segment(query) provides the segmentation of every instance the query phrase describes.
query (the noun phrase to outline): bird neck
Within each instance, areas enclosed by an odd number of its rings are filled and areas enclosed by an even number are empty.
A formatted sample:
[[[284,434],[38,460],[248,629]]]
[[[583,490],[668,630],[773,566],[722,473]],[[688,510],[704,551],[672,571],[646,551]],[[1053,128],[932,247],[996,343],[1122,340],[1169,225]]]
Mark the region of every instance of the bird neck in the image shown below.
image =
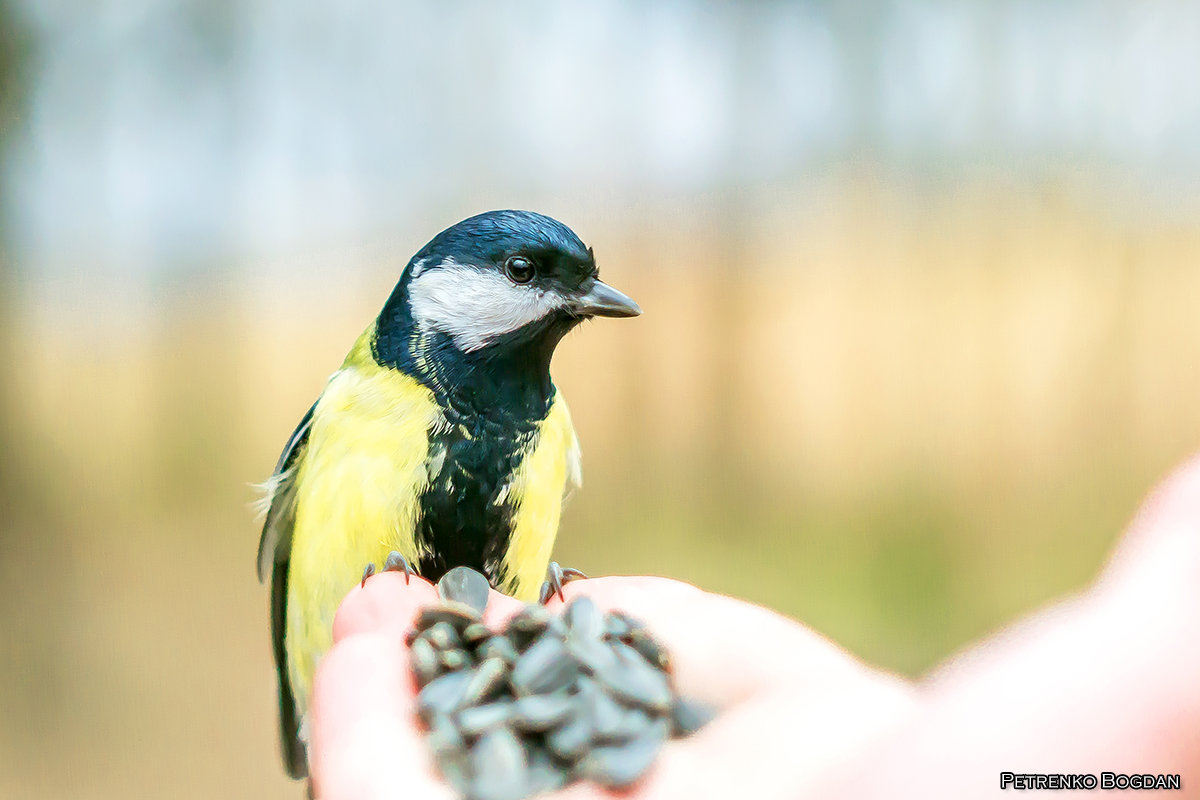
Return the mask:
[[[569,328],[550,323],[540,328],[514,332],[476,351],[465,352],[457,347],[449,336],[437,331],[422,330],[407,314],[386,318],[387,307],[375,325],[371,340],[371,354],[377,363],[412,376],[428,388],[442,407],[459,415],[497,420],[542,420],[546,415],[556,392],[548,370],[555,347]]]
[[[474,353],[464,354],[447,342],[444,349],[437,343],[441,356],[416,377],[428,386],[443,405],[464,415],[495,419],[516,417],[525,420],[542,420],[548,411],[555,392],[548,367],[554,349],[537,347],[538,343],[529,343],[523,347],[494,345]],[[434,338],[446,338],[439,333]]]

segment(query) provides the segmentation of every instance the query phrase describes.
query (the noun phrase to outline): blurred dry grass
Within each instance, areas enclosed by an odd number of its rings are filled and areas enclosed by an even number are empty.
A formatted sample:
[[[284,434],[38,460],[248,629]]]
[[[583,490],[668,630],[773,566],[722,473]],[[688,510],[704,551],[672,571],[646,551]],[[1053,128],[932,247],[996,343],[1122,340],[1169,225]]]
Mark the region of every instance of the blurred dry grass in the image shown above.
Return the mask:
[[[593,573],[659,573],[758,601],[804,620],[872,662],[913,675],[1005,621],[1087,581],[1152,480],[1200,443],[1200,229],[1113,220],[1100,209],[1075,206],[1055,187],[1008,193],[964,191],[914,200],[877,186],[831,186],[822,203],[800,204],[783,192],[721,204],[640,209],[639,222],[572,220],[599,252],[605,276],[640,300],[647,312],[640,321],[592,324],[561,347],[554,371],[571,404],[585,449],[585,486],[565,515],[558,557]],[[316,290],[254,277],[197,282],[163,292],[151,318],[101,336],[88,312],[14,307],[6,333],[11,350],[0,430],[4,530],[0,530],[0,619],[7,634],[0,667],[0,797],[299,797],[277,768],[265,592],[253,579],[256,537],[247,483],[265,477],[293,425],[384,297],[414,242],[357,254],[317,254],[328,276]],[[337,268],[349,258],[371,260],[370,280],[344,283]]]

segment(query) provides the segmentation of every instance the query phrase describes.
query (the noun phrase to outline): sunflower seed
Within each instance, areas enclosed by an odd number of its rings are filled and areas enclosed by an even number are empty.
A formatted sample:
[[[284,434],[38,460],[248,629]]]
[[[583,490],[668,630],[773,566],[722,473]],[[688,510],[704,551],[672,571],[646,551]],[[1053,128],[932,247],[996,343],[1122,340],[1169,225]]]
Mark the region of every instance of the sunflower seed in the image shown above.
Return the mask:
[[[576,713],[559,727],[546,734],[545,742],[550,752],[560,759],[568,761],[574,761],[578,759],[585,753],[593,735],[593,729],[590,716],[584,708],[577,708]]]
[[[465,628],[461,635],[461,640],[465,646],[473,648],[492,636],[492,632],[483,623],[473,623]]]
[[[417,638],[412,644],[410,650],[410,658],[418,688],[422,688],[436,677],[441,672],[441,667],[438,654],[430,643],[422,638]]]
[[[418,693],[417,705],[422,717],[429,721],[435,714],[450,714],[459,708],[471,678],[471,672],[459,671],[445,674],[433,680]]]
[[[435,649],[443,651],[459,647],[462,643],[458,633],[449,623],[443,621],[434,624],[424,631],[424,637]]]
[[[577,779],[589,779],[604,787],[627,787],[646,772],[668,735],[687,735],[702,727],[715,713],[709,706],[678,697],[672,689],[669,654],[640,622],[620,612],[601,613],[589,598],[575,598],[558,617],[539,607],[528,607],[511,619],[502,633],[494,633],[481,623],[477,609],[460,602],[473,585],[478,590],[480,573],[451,570],[439,585],[439,592],[449,601],[420,613],[415,633],[410,633],[412,669],[419,688],[417,709],[428,730],[428,741],[444,778],[467,800],[514,800],[563,787]]]
[[[615,639],[621,639],[627,636],[630,632],[645,627],[641,622],[620,611],[610,611],[605,615],[604,624],[604,634],[606,638]]]
[[[439,769],[443,777],[455,791],[464,796],[469,792],[471,783],[470,754],[465,750],[460,750],[453,753],[440,756],[437,761]]]
[[[485,610],[489,599],[490,585],[486,577],[474,569],[460,566],[447,571],[437,583],[438,594],[443,600],[461,603],[474,609],[481,615]]]
[[[548,621],[543,635],[550,635],[559,638],[564,638],[567,633],[567,627],[562,615],[552,615]]]
[[[469,793],[472,800],[518,800],[527,794],[529,784],[528,767],[525,750],[514,734],[506,728],[498,728],[482,736],[471,751],[471,762],[474,774]]]
[[[575,699],[564,692],[557,692],[549,695],[531,695],[518,698],[513,705],[513,724],[521,730],[533,732],[543,732],[565,721],[575,707]]]
[[[550,623],[551,615],[545,608],[538,606],[529,606],[510,619],[505,631],[517,649],[521,652],[527,647],[545,631]]]
[[[596,679],[609,690],[614,697],[626,703],[639,706],[653,711],[666,712],[671,708],[672,694],[667,677],[648,663],[635,651],[624,644],[614,643],[613,647],[620,658],[620,663],[609,669],[595,673]]]
[[[628,713],[632,713],[620,705],[604,691],[592,684],[589,690],[581,686],[580,697],[586,697],[592,717],[596,738],[604,740],[612,740],[618,738],[616,734],[620,731]]]
[[[555,764],[548,753],[539,746],[527,746],[529,766],[529,794],[538,794],[558,790],[566,785],[570,777],[569,772]]]
[[[490,658],[483,661],[479,666],[474,669],[471,679],[464,693],[463,704],[468,705],[474,705],[489,700],[499,693],[506,683],[508,666],[501,658]]]
[[[568,686],[578,674],[579,670],[578,664],[568,657],[562,641],[556,638],[545,636],[532,645],[518,660],[514,666],[511,681],[512,686],[517,695],[549,693]]]
[[[440,656],[440,662],[445,671],[457,671],[471,666],[472,660],[469,654],[465,651],[461,649],[453,649],[442,652]]]
[[[611,669],[617,665],[617,659],[610,644],[597,639],[568,637],[565,644],[566,652],[587,672],[593,674]]]
[[[519,656],[510,638],[504,635],[494,635],[489,639],[483,641],[476,650],[476,654],[480,659],[499,658],[510,664],[515,663]]]
[[[418,630],[425,630],[440,622],[446,622],[456,631],[461,631],[471,624],[480,621],[480,614],[473,608],[461,603],[444,601],[437,605],[424,608],[418,615],[415,625]]]
[[[472,737],[478,736],[488,731],[508,724],[514,715],[513,702],[506,700],[499,700],[495,702],[463,709],[458,715],[458,729],[464,735]]]
[[[615,721],[607,720],[608,724],[606,729],[602,732],[597,728],[595,735],[595,741],[611,743],[622,743],[638,738],[649,728],[654,721],[646,712],[639,709],[623,709],[619,717]]]
[[[668,653],[657,641],[652,638],[645,628],[631,631],[625,641],[647,661],[653,666],[665,672],[670,672],[671,667]]]
[[[603,632],[604,620],[602,615],[596,605],[590,598],[582,596],[573,600],[564,613],[563,618],[570,637],[587,641],[598,640]]]
[[[672,731],[674,736],[688,736],[699,730],[716,716],[716,711],[713,707],[697,701],[676,697],[671,712]]]
[[[666,737],[668,723],[664,720],[658,720],[650,724],[640,736],[624,744],[605,745],[594,747],[578,764],[578,774],[603,786],[613,788],[623,788],[630,785],[643,775],[653,762]]]
[[[444,714],[435,714],[430,718],[427,740],[431,748],[439,758],[465,749],[465,743],[458,726],[456,726],[449,716]]]

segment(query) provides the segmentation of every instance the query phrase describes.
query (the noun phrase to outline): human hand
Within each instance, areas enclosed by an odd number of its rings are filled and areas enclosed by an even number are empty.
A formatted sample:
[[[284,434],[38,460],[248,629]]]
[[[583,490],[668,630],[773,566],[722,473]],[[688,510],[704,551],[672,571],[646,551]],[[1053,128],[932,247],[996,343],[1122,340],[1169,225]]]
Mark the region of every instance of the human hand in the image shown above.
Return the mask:
[[[832,765],[814,797],[977,797],[998,792],[1000,772],[1082,775],[1099,773],[1180,774],[1183,792],[1169,792],[1170,797],[1200,797],[1200,457],[1178,470],[1148,497],[1098,579],[1085,591],[1037,613],[949,661],[921,682],[913,715],[892,732],[841,765]],[[1095,797],[1095,791],[1053,791],[1054,797]]]
[[[1146,504],[1103,576],[1089,592],[1042,612],[964,654],[916,686],[866,666],[812,631],[764,609],[661,578],[601,578],[568,584],[566,594],[590,596],[603,609],[618,608],[640,618],[672,652],[679,692],[719,707],[720,716],[691,738],[669,742],[654,767],[628,797],[978,797],[998,790],[999,771],[1068,773],[1109,771],[1183,773],[1185,791],[1193,791],[1200,776],[1200,553],[1200,465],[1198,461],[1178,474]],[[403,640],[419,609],[438,600],[433,586],[386,572],[346,597],[335,624],[335,646],[322,662],[314,692],[310,760],[318,798],[449,798],[454,795],[439,778],[415,721],[414,690]],[[510,598],[494,593],[484,621],[495,628],[522,606]],[[580,800],[612,794],[579,783],[555,795]]]
[[[680,582],[655,578],[600,578],[569,583],[564,590],[568,600],[585,594],[603,610],[620,609],[642,620],[671,653],[679,693],[718,707],[720,715],[696,735],[667,743],[653,769],[628,797],[725,797],[746,790],[758,798],[790,793],[831,758],[859,746],[909,707],[912,691],[899,679],[868,668],[808,629],[760,607],[705,592]],[[318,798],[449,798],[454,795],[439,777],[415,717],[415,689],[403,640],[420,608],[438,602],[435,587],[417,578],[407,585],[398,573],[382,573],[351,593],[341,606],[334,629],[335,646],[322,662],[314,693],[310,763]],[[517,600],[493,592],[484,621],[494,629],[523,607]],[[554,795],[569,798],[611,797],[611,793],[589,785],[577,785]],[[562,604],[555,598],[548,608],[560,612]]]

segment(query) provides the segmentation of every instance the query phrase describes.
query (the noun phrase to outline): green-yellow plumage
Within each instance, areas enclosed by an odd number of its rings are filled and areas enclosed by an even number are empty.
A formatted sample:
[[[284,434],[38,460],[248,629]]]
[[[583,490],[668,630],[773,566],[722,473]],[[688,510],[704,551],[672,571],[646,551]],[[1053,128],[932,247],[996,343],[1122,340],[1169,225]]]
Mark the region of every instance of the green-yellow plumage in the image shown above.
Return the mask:
[[[375,363],[370,356],[368,329],[327,386],[315,408],[306,449],[297,469],[296,512],[291,548],[286,635],[289,652],[289,674],[302,716],[317,657],[329,648],[334,614],[346,591],[359,581],[366,563],[382,563],[391,551],[398,551],[414,565],[422,560],[414,535],[418,496],[428,487],[428,431],[448,424],[432,393],[413,378]],[[564,400],[557,397],[520,469],[513,477],[510,492],[518,498],[515,529],[504,566],[501,590],[525,601],[534,601],[547,570],[568,479],[579,480],[578,446]]]
[[[271,577],[275,655],[279,672],[281,730],[289,773],[298,777],[306,772],[303,725],[316,666],[329,647],[336,608],[369,563],[382,563],[392,551],[402,554],[423,576],[433,579],[459,563],[482,570],[496,588],[526,601],[535,600],[549,564],[565,492],[580,481],[579,448],[566,405],[548,378],[549,359],[556,344],[579,320],[594,315],[628,316],[639,312],[632,301],[597,280],[591,253],[560,223],[526,212],[491,212],[446,230],[414,257],[379,317],[361,336],[293,436],[269,485],[270,503],[259,553],[260,578]]]

